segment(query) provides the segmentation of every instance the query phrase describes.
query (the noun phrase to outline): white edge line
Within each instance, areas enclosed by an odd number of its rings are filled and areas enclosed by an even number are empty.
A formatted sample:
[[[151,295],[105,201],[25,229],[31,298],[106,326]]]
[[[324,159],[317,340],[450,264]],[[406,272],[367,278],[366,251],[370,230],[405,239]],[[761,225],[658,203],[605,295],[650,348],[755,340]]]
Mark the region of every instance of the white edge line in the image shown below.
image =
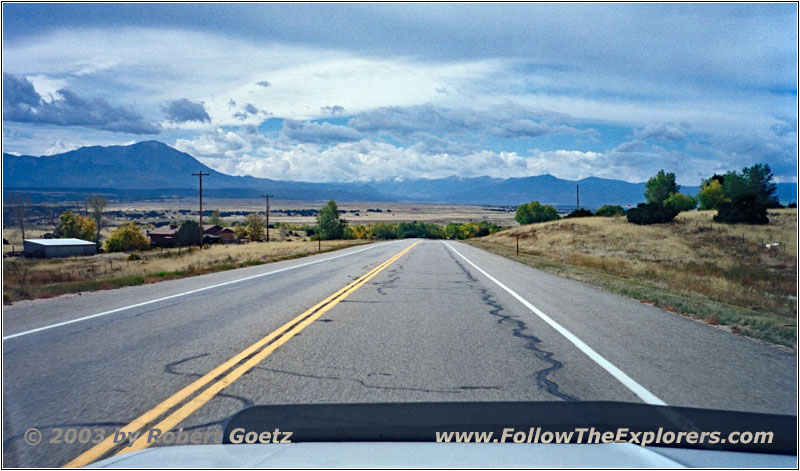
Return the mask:
[[[382,244],[373,244],[368,247],[327,258],[313,261],[247,277],[200,288],[176,294],[151,300],[115,309],[87,316],[42,327],[2,337],[3,341],[41,331],[79,322],[93,318],[99,317],[126,310],[139,307],[166,300],[200,292],[232,284],[278,273],[324,262],[352,255],[381,246],[398,242],[397,240]]]
[[[511,295],[548,324],[568,340],[597,364],[604,369],[645,402],[652,405],[667,405],[665,402],[646,389],[613,364],[564,327],[544,313],[511,289],[509,288],[468,259],[449,244],[443,241],[446,246],[484,275]]]

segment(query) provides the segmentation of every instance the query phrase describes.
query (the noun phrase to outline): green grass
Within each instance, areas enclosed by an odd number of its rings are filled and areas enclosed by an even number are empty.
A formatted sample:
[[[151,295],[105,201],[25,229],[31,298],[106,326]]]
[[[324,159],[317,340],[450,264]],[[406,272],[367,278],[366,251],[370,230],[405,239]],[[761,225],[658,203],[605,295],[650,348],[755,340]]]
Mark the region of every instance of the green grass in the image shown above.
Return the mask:
[[[26,294],[25,298],[47,298],[70,293],[114,289],[129,286],[133,286],[145,284],[145,278],[141,276],[124,276],[126,277],[110,278],[99,280],[93,280],[55,283],[45,286],[26,289],[24,293],[18,294]]]

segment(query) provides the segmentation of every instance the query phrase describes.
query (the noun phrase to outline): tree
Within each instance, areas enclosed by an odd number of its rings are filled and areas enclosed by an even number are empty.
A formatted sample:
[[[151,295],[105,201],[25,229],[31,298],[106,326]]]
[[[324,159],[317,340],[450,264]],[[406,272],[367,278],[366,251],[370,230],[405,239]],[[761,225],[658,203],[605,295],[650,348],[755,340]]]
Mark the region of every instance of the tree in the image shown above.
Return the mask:
[[[87,203],[92,213],[92,217],[94,218],[96,229],[95,241],[99,250],[100,246],[100,235],[104,222],[102,216],[103,211],[106,206],[108,201],[107,198],[97,195],[93,195],[87,198]]]
[[[322,238],[326,240],[337,239],[342,238],[344,231],[344,227],[346,223],[345,219],[340,218],[338,208],[334,200],[330,200],[327,205],[320,210],[317,216],[317,224]]]
[[[748,224],[768,224],[767,209],[765,205],[757,200],[755,195],[748,193],[736,197],[730,202],[724,201],[719,205],[717,215],[714,216],[714,221],[735,224],[741,223]]]
[[[645,186],[645,198],[648,204],[649,203],[663,204],[666,199],[673,193],[677,193],[680,187],[676,184],[675,175],[674,173],[665,173],[664,170],[660,170],[655,176],[649,179]]]
[[[76,214],[68,210],[59,215],[59,222],[55,230],[56,237],[61,238],[75,238],[85,240],[91,240],[95,235],[96,228],[94,220],[88,216],[83,216]]]
[[[354,239],[367,239],[368,237],[368,228],[362,225],[357,225],[352,227],[352,235]]]
[[[518,223],[522,225],[529,224],[533,221],[533,216],[530,205],[526,203],[523,203],[517,207],[515,215],[515,219]]]
[[[392,224],[381,223],[377,223],[372,225],[370,229],[371,235],[378,239],[392,239],[396,238],[396,225]]]
[[[678,211],[688,211],[694,209],[697,205],[698,202],[696,198],[679,193],[672,193],[664,202],[664,206],[669,206]]]
[[[125,252],[137,250],[144,250],[149,248],[149,241],[136,226],[135,221],[129,221],[121,225],[115,229],[105,243],[106,252]]]
[[[236,238],[239,239],[247,239],[248,235],[247,226],[243,224],[239,225],[237,224],[234,228]]]
[[[175,234],[174,239],[175,245],[180,246],[189,246],[197,244],[200,238],[201,230],[198,222],[191,220],[187,220],[182,222],[178,230]]]
[[[20,230],[22,239],[25,240],[25,219],[30,203],[29,199],[16,193],[13,193],[8,197],[7,202],[11,207],[11,212],[13,220],[18,226]]]
[[[750,167],[743,168],[741,173],[733,171],[725,174],[722,183],[722,188],[724,199],[717,205],[718,213],[713,219],[718,222],[731,223],[768,224],[767,209],[776,207],[780,204],[776,196],[776,185],[771,181],[773,177],[770,167],[765,164],[757,164]]]
[[[589,210],[581,208],[574,210],[567,215],[566,218],[570,218],[587,217],[593,216],[593,213]]]
[[[710,180],[704,181],[698,194],[699,206],[699,210],[708,210],[717,209],[720,203],[724,201],[725,198],[721,181],[722,177],[714,178],[713,176]]]
[[[604,205],[595,212],[595,216],[610,217],[620,215],[625,215],[625,209],[618,205]]]
[[[751,167],[742,169],[742,177],[746,180],[749,193],[756,195],[756,200],[763,204],[769,208],[777,207],[779,203],[776,195],[777,189],[776,185],[772,181],[773,175],[768,164],[756,164]]]
[[[640,225],[646,225],[658,223],[665,223],[674,219],[679,212],[670,206],[657,203],[640,203],[636,208],[632,208],[627,213],[627,218],[629,222]]]
[[[247,224],[247,238],[251,241],[259,241],[263,238],[264,234],[265,224],[265,219],[260,214],[256,213],[252,213],[247,216],[246,220]]]
[[[537,200],[529,203],[520,205],[517,209],[515,219],[522,225],[559,219],[559,215],[554,207],[550,205],[541,205]]]
[[[224,226],[223,222],[221,218],[221,213],[219,209],[214,209],[216,210],[213,210],[211,215],[209,218],[209,224],[213,225]]]
[[[462,225],[458,223],[449,223],[445,228],[445,234],[447,239],[464,239],[465,237],[462,229]]]

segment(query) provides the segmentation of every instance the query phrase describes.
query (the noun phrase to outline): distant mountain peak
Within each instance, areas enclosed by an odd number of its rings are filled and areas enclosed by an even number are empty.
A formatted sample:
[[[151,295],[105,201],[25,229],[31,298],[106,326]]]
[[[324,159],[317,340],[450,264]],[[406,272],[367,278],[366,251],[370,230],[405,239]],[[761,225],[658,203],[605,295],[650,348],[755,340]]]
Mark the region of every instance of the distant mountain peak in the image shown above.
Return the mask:
[[[477,177],[452,176],[436,179],[402,177],[373,183],[380,191],[365,182],[336,183],[286,182],[248,176],[232,176],[213,170],[188,154],[156,140],[147,140],[128,145],[82,147],[76,150],[43,158],[3,154],[3,188],[76,189],[102,188],[109,189],[143,191],[150,195],[165,195],[158,190],[173,189],[196,190],[199,181],[192,174],[201,171],[211,174],[203,182],[204,189],[216,189],[236,197],[257,197],[267,190],[277,198],[294,200],[397,201],[464,204],[515,205],[534,200],[563,207],[574,206],[576,198],[575,184],[580,184],[580,199],[583,207],[592,208],[607,204],[633,204],[643,201],[644,184],[592,177],[576,181],[561,179],[549,174],[502,179],[485,176]],[[784,201],[796,201],[796,184],[778,184],[779,197]],[[683,191],[692,195],[698,188],[683,186]]]

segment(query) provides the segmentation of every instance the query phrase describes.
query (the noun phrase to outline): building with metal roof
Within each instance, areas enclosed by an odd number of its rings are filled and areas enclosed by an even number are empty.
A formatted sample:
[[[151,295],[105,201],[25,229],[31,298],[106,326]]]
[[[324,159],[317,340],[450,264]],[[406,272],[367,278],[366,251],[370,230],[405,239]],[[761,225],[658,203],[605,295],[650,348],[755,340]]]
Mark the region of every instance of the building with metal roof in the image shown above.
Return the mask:
[[[26,257],[45,258],[68,257],[82,255],[93,255],[97,253],[97,248],[96,243],[74,238],[62,238],[60,239],[26,239],[23,241],[24,245],[24,253]]]

